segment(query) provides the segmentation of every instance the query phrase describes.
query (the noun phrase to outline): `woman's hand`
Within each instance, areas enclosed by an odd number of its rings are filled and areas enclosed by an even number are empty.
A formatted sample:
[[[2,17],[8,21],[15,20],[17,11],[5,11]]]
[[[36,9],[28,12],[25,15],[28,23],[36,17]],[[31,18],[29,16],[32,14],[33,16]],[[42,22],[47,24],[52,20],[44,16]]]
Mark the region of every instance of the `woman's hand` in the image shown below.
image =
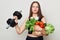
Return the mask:
[[[15,19],[15,22],[18,23],[18,19],[17,16],[13,16],[13,19]]]
[[[39,31],[43,30],[42,29],[39,25],[35,25],[34,28],[34,30]]]
[[[44,36],[48,36],[48,34],[46,34],[46,30],[43,28],[41,31],[42,35]]]
[[[41,34],[42,28],[38,25],[34,25],[34,32],[32,34],[36,36],[42,36],[42,32]]]

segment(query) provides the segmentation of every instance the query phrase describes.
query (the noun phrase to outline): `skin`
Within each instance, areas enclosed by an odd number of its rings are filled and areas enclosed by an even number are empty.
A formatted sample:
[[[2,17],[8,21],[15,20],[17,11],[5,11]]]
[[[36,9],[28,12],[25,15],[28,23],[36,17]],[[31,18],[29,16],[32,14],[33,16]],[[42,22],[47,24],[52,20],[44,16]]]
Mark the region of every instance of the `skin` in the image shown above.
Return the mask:
[[[28,34],[28,36],[34,37],[43,36],[41,35],[46,35],[45,30],[41,28],[37,25],[35,25],[34,28],[35,31],[31,33],[33,34]],[[16,32],[19,34],[23,33],[25,29],[25,24],[28,19],[27,17],[23,24],[19,26],[18,24],[15,26]],[[33,13],[32,17],[35,17],[33,18],[37,17],[38,8],[38,4],[36,3],[34,3],[32,7],[32,11]],[[17,16],[12,17],[14,18],[16,23],[18,23],[18,21]],[[45,23],[46,23],[46,19],[44,17],[40,20],[43,21]]]

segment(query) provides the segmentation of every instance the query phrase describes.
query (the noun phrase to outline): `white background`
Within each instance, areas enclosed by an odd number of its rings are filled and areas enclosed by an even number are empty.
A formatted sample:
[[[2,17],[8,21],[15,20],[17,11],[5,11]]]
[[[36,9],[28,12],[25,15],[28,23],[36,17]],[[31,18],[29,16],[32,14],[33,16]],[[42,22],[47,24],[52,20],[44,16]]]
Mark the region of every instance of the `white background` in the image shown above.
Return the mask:
[[[27,30],[26,30],[20,35],[17,34],[15,30],[15,28],[11,28],[11,26],[7,31],[6,27],[9,25],[6,24],[6,20],[9,18],[12,18],[13,12],[17,10],[18,11],[22,10],[22,15],[24,16],[20,19],[22,20],[19,20],[19,25],[23,24],[23,23],[27,16],[28,18],[29,14],[29,10],[31,3],[35,0],[0,0],[0,40],[25,40],[27,35]],[[52,23],[55,27],[55,32],[54,33],[49,35],[49,36],[44,37],[44,40],[60,40],[60,3],[59,5],[60,1],[60,0],[36,0],[40,3],[41,7],[42,13],[45,17],[48,23]]]

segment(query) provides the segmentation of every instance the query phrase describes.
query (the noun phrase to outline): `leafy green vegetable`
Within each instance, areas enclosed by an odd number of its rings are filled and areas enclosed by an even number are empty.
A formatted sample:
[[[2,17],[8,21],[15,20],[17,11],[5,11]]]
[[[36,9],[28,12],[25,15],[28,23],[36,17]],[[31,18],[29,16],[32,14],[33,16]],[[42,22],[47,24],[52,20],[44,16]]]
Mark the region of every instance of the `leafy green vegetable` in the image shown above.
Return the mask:
[[[34,27],[35,23],[39,20],[35,20],[34,18],[29,19],[31,20],[27,20],[25,27],[26,25],[26,29],[29,29],[29,31],[33,31],[34,29]]]
[[[53,25],[51,24],[47,24],[45,28],[47,34],[49,34],[53,33],[55,29]]]

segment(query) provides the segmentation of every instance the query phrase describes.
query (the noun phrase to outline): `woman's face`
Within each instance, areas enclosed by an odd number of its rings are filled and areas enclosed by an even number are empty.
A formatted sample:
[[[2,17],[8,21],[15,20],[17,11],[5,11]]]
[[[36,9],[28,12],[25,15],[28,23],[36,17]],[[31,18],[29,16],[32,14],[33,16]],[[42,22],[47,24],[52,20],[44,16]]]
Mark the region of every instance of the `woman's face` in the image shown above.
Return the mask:
[[[37,3],[33,3],[32,7],[32,11],[34,14],[38,12],[38,4]]]

